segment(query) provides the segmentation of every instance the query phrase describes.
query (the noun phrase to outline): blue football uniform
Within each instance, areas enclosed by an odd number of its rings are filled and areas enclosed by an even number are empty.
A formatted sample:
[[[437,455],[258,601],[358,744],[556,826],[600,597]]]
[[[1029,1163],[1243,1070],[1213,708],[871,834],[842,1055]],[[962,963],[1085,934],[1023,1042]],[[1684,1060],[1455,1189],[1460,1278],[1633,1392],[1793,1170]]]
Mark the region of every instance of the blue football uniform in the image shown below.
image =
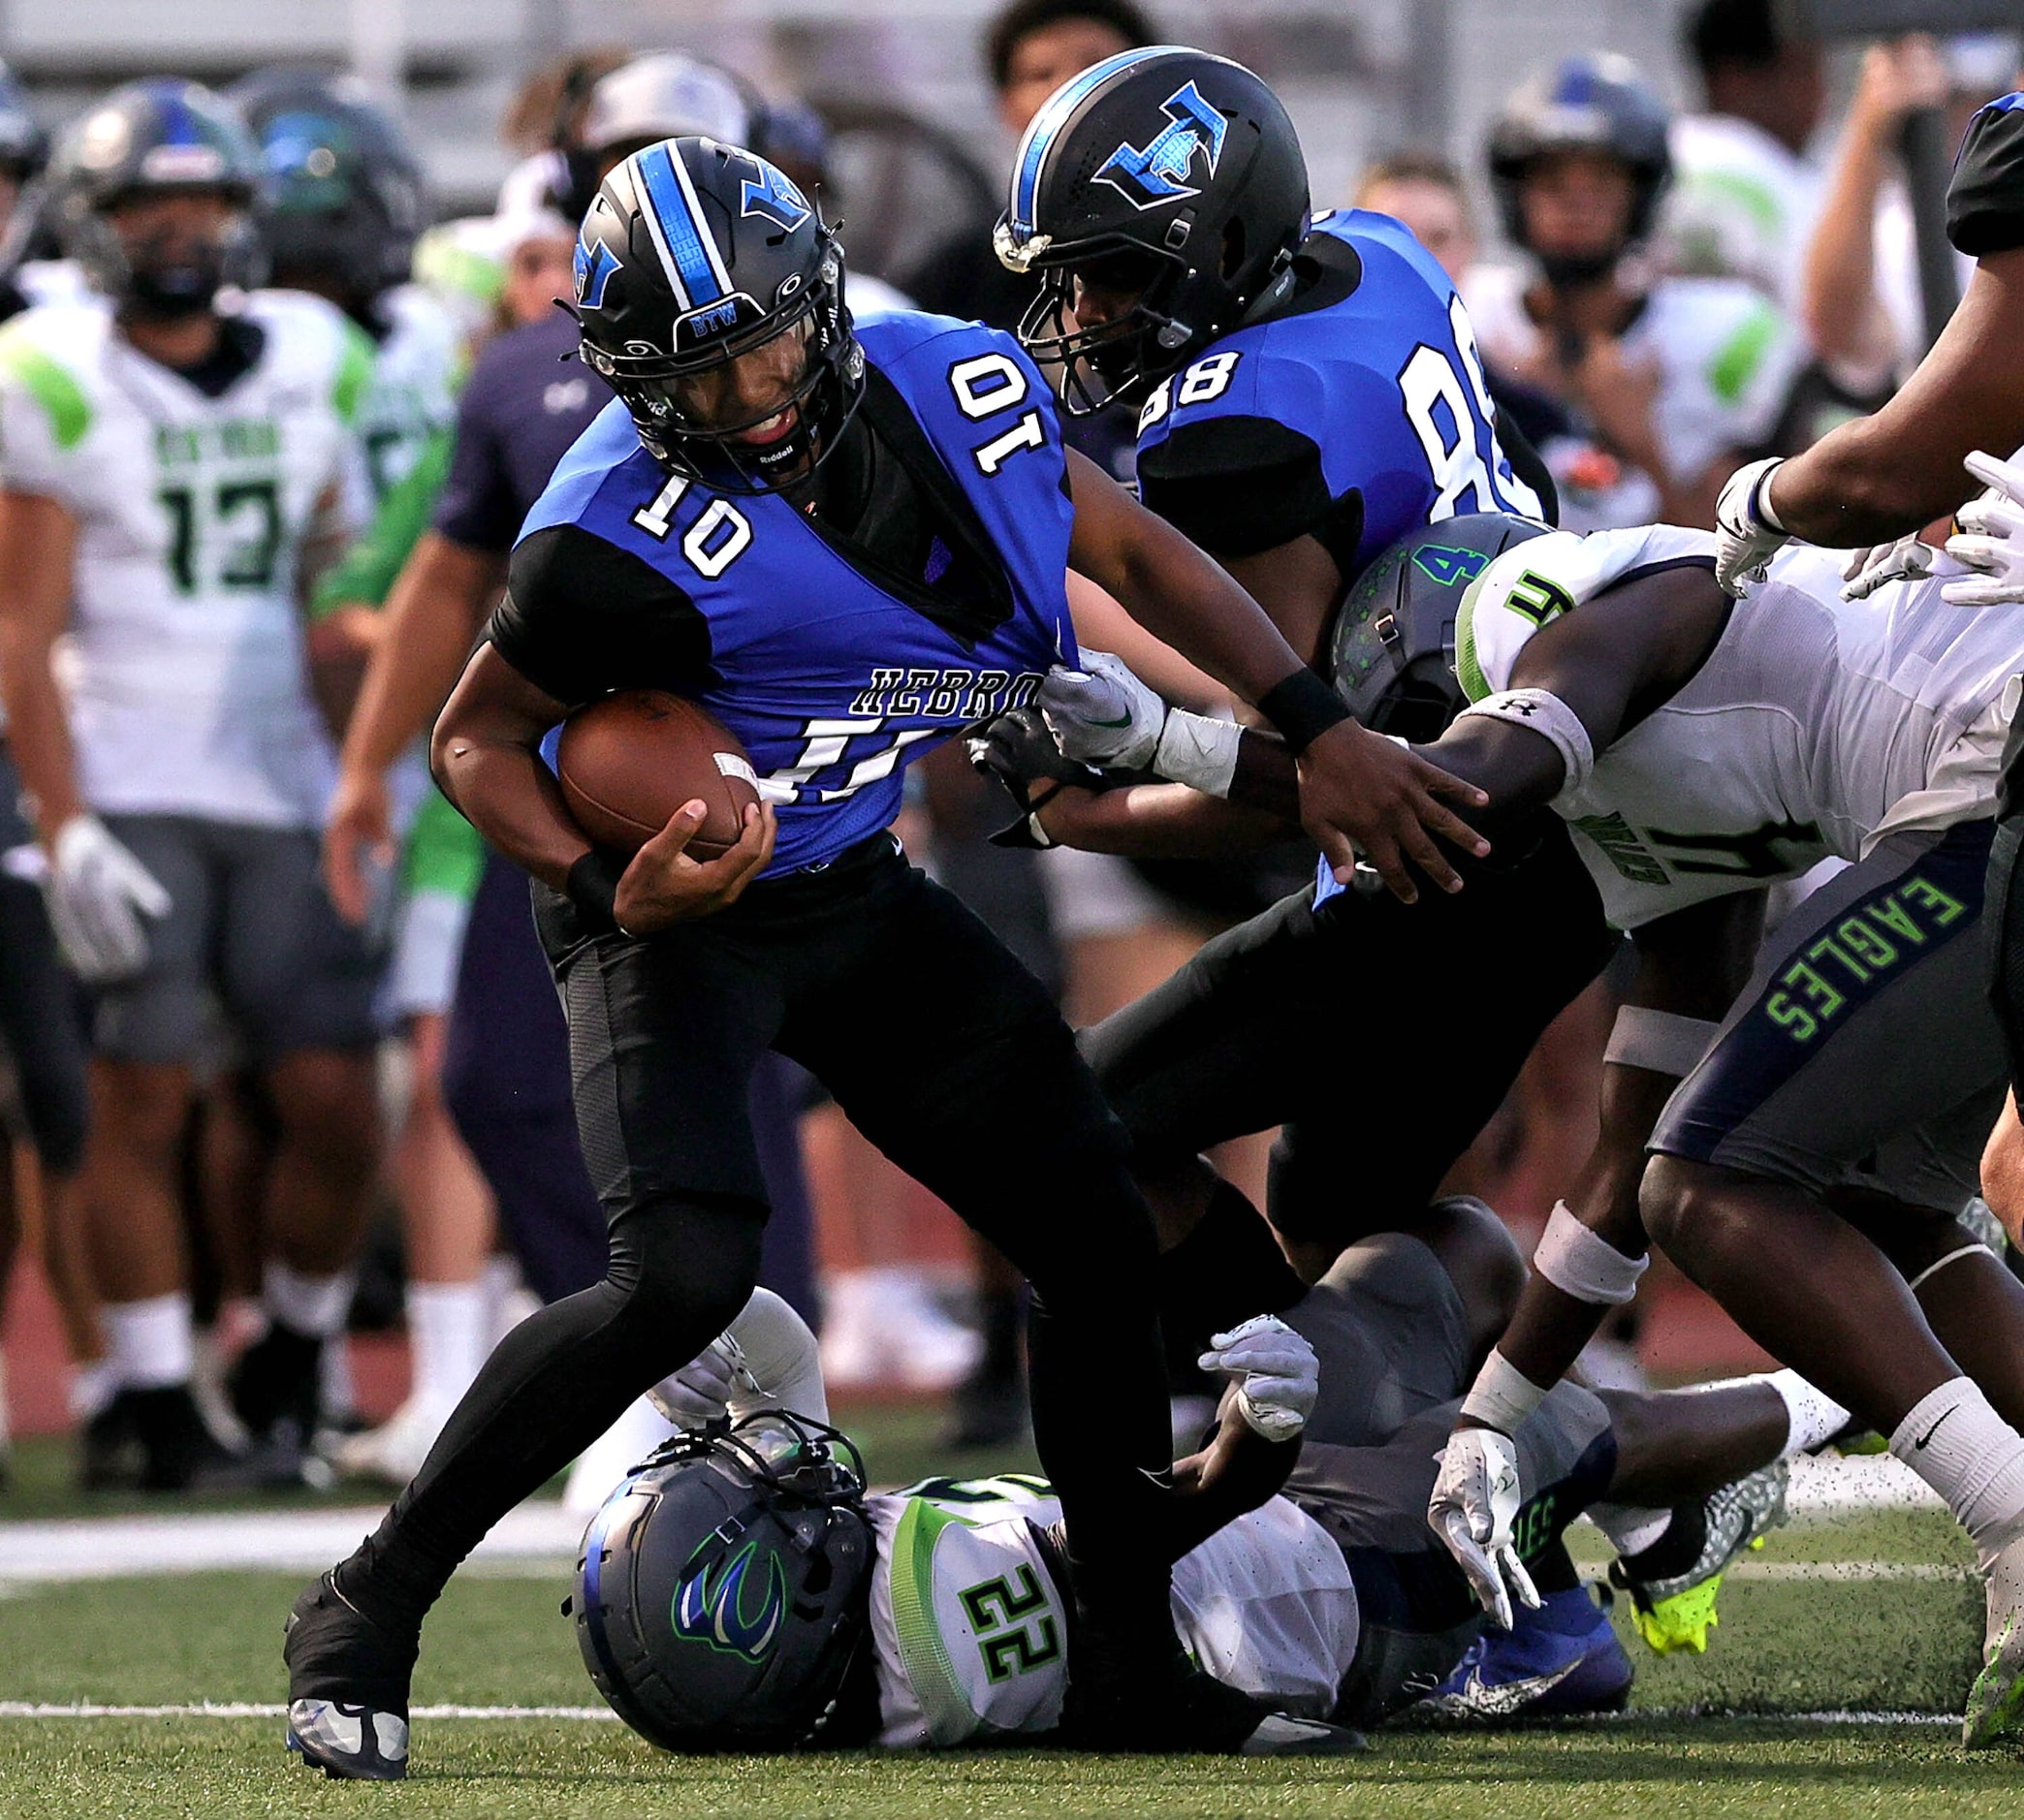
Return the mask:
[[[1138,471],[1144,502],[1208,550],[1226,557],[1245,557],[1310,534],[1328,549],[1346,581],[1397,539],[1432,520],[1466,513],[1506,511],[1540,518],[1541,499],[1516,473],[1501,442],[1468,315],[1447,275],[1400,222],[1368,211],[1338,211],[1317,219],[1296,264],[1301,283],[1292,302],[1265,320],[1230,332],[1154,390],[1140,412]]]
[[[662,687],[697,699],[740,739],[779,820],[771,876],[822,865],[891,823],[900,806],[903,767],[963,727],[1030,700],[1051,663],[1077,660],[1064,582],[1073,514],[1057,419],[1044,382],[1014,339],[989,329],[910,312],[875,318],[858,331],[869,362],[864,413],[881,462],[898,461],[913,484],[902,495],[931,503],[914,537],[886,538],[883,562],[784,495],[724,496],[665,471],[642,447],[622,404],[610,405],[570,451],[527,518],[491,637],[502,657],[538,686],[572,706],[617,688]]]

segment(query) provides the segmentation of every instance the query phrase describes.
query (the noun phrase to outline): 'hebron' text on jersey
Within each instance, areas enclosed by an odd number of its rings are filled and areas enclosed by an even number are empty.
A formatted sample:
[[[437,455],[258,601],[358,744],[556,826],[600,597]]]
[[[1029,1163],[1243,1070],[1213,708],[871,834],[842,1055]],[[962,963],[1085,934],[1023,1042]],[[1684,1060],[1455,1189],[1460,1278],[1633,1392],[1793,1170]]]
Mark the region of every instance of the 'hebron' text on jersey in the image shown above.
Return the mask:
[[[1515,473],[1497,437],[1494,414],[1469,316],[1450,279],[1400,222],[1363,210],[1320,216],[1303,249],[1303,263],[1321,266],[1306,303],[1227,334],[1150,394],[1139,418],[1139,465],[1145,503],[1219,555],[1249,555],[1304,533],[1322,541],[1347,581],[1400,537],[1431,521],[1482,510],[1540,517],[1540,499]]]
[[[1010,616],[968,641],[854,564],[795,504],[780,495],[723,496],[664,470],[641,447],[623,405],[609,405],[564,458],[522,532],[572,524],[644,560],[693,605],[707,627],[710,675],[697,697],[741,740],[780,821],[770,876],[826,863],[894,819],[906,763],[966,724],[1029,700],[1050,664],[1077,660],[1064,582],[1072,512],[1057,421],[1047,387],[1018,345],[996,330],[909,312],[867,322],[858,332],[869,362],[892,386],[976,517],[1010,587]],[[609,688],[671,686],[666,677],[646,674],[602,678]]]

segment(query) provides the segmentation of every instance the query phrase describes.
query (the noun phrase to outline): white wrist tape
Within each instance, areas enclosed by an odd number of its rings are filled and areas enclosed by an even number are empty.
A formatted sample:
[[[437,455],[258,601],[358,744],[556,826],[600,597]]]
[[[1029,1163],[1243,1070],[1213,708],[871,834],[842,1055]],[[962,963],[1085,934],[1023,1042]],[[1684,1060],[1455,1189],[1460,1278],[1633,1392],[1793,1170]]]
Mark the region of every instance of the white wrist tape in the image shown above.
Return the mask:
[[[1161,776],[1218,798],[1227,798],[1236,766],[1243,730],[1235,721],[1223,720],[1176,708],[1167,712],[1150,768]]]
[[[1562,791],[1575,791],[1587,782],[1595,767],[1595,753],[1589,732],[1571,706],[1548,690],[1524,687],[1494,694],[1464,708],[1457,719],[1477,715],[1523,727],[1549,740],[1562,755],[1565,772]]]
[[[1649,1255],[1630,1259],[1581,1223],[1563,1201],[1555,1206],[1533,1260],[1534,1269],[1552,1285],[1585,1303],[1614,1306],[1629,1302],[1634,1298],[1638,1281],[1650,1265]]]
[[[1685,1079],[1699,1064],[1720,1025],[1713,1021],[1644,1007],[1625,1005],[1618,1012],[1605,1051],[1605,1062]]]
[[[1492,1349],[1461,1406],[1460,1415],[1494,1428],[1508,1435],[1514,1435],[1546,1396],[1546,1389],[1534,1384],[1507,1361],[1500,1351]]]

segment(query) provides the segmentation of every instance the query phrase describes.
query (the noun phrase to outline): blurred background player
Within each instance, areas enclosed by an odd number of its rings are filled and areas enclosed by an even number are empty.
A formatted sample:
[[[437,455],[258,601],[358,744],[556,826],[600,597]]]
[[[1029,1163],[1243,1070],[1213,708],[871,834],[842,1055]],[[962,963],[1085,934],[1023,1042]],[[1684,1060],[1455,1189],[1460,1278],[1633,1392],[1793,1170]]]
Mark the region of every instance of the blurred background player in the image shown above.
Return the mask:
[[[228,309],[219,292],[253,275],[257,247],[250,212],[264,182],[257,150],[230,107],[195,85],[161,79],[125,88],[72,127],[50,171],[64,240],[107,300],[34,309],[11,324],[0,514],[0,659],[15,753],[47,855],[50,912],[67,958],[95,987],[93,1128],[84,1162],[85,1218],[121,1392],[93,1427],[100,1441],[131,1428],[145,1487],[185,1486],[220,1462],[190,1397],[191,1320],[176,1186],[181,1137],[213,998],[263,1076],[279,1130],[264,1210],[262,1293],[270,1327],[237,1391],[238,1412],[280,1472],[300,1461],[314,1425],[322,1343],[340,1330],[377,1154],[369,962],[325,899],[314,858],[331,754],[302,675],[299,598],[342,531],[345,489],[360,455],[351,424],[371,378],[370,344],[332,307],[302,296],[262,292]],[[53,646],[73,629],[77,677],[67,714],[52,667]]]
[[[1702,90],[1704,109],[1676,117],[1668,135],[1674,181],[1662,204],[1658,235],[1666,268],[1684,275],[1739,278],[1755,287],[1789,320],[1800,321],[1805,249],[1822,205],[1822,175],[1811,149],[1826,109],[1828,82],[1824,46],[1805,29],[1803,14],[1769,0],[1697,0],[1683,17],[1682,44]]]
[[[1775,304],[1742,280],[1658,276],[1643,255],[1671,172],[1666,110],[1626,58],[1583,54],[1513,94],[1489,135],[1488,164],[1506,234],[1529,257],[1528,267],[1480,267],[1464,290],[1488,367],[1556,398],[1611,459],[1614,471],[1577,466],[1552,446],[1542,450],[1562,489],[1564,519],[1572,529],[1661,518],[1687,525],[1712,525],[1715,491],[1740,455],[1770,445],[1804,358],[1798,336]]]

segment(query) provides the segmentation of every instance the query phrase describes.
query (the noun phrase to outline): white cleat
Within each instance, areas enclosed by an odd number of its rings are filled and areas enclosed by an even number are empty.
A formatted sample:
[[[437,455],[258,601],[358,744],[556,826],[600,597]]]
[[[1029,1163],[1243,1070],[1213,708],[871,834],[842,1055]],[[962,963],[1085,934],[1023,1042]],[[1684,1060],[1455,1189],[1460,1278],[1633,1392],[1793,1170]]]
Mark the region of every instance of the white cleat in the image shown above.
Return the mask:
[[[394,1713],[314,1698],[292,1701],[288,1713],[287,1747],[332,1779],[404,1780],[407,1773],[409,1726],[406,1720]]]
[[[1985,1564],[1986,1620],[1982,1668],[1969,1694],[1963,1727],[1963,1742],[1970,1750],[2024,1742],[2024,1524],[2015,1532]]]

